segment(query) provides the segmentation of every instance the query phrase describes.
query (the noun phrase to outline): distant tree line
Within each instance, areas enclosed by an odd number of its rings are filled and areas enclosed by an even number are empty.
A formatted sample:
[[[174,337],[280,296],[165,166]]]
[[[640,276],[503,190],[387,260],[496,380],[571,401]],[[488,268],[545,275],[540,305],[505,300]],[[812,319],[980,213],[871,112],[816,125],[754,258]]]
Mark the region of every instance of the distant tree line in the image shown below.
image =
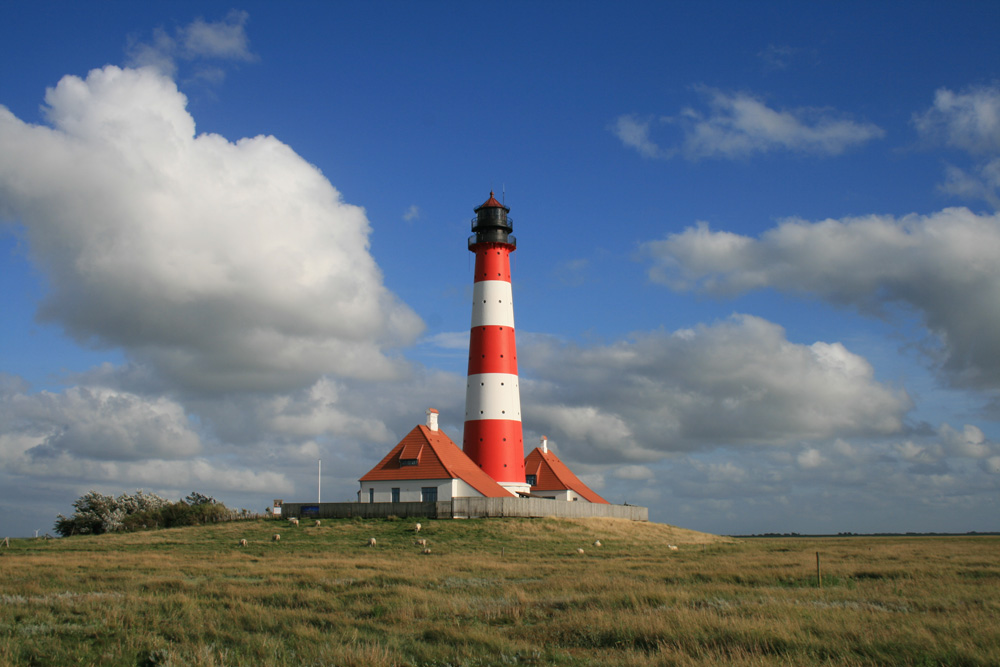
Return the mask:
[[[195,525],[223,520],[229,517],[231,512],[224,504],[209,496],[194,491],[182,500],[175,502],[138,489],[134,494],[123,494],[117,497],[91,491],[72,502],[75,511],[71,517],[57,515],[55,529],[61,536],[82,535],[97,535],[116,532]]]

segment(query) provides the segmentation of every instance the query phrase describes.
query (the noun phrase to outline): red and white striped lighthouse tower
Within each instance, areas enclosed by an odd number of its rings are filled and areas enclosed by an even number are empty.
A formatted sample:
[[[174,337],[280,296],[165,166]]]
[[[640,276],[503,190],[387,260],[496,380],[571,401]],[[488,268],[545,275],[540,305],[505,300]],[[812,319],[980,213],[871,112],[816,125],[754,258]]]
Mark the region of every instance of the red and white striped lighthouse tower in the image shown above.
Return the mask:
[[[488,200],[474,210],[476,215],[472,222],[473,235],[468,238],[468,249],[476,254],[463,449],[467,456],[502,486],[513,493],[528,493],[530,488],[525,479],[524,459],[509,256],[516,248],[516,239],[511,235],[512,221],[508,216],[509,209],[495,199],[492,191]]]

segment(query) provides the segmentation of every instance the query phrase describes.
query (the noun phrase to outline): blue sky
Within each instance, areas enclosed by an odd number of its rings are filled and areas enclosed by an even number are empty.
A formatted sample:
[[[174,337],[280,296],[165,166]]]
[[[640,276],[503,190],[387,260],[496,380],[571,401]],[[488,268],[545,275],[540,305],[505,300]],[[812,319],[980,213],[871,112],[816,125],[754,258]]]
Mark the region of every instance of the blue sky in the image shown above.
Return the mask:
[[[526,442],[545,434],[562,459],[610,501],[648,505],[653,520],[718,533],[996,530],[1000,484],[1000,139],[1000,10],[995,3],[504,3],[44,3],[6,4],[0,28],[0,534],[49,532],[55,516],[90,488],[117,494],[141,488],[177,499],[197,489],[237,507],[263,508],[272,498],[315,498],[317,459],[323,459],[323,499],[354,499],[358,478],[434,406],[446,433],[460,443],[472,278],[466,243],[472,211],[493,189],[510,205],[518,245],[512,268]]]

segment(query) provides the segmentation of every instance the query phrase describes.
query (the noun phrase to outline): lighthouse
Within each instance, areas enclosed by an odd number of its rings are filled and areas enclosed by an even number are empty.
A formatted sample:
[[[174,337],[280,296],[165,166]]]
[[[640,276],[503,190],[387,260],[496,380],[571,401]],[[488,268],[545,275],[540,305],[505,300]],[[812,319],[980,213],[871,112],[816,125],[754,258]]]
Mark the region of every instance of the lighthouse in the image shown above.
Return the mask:
[[[516,249],[516,239],[512,234],[512,221],[508,216],[509,208],[497,201],[492,190],[489,199],[474,209],[476,217],[472,219],[472,234],[468,240],[468,249],[475,254],[475,267],[463,445],[463,450],[469,458],[501,486],[512,493],[528,493],[531,487],[526,483],[510,269],[510,253]]]

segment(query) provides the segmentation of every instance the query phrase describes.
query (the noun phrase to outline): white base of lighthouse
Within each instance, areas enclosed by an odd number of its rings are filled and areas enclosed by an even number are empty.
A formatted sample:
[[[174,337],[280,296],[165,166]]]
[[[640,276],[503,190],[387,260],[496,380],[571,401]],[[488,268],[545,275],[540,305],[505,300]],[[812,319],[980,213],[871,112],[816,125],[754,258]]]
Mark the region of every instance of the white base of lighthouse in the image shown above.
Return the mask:
[[[511,482],[498,482],[498,484],[513,494],[529,494],[531,486],[525,483]]]

